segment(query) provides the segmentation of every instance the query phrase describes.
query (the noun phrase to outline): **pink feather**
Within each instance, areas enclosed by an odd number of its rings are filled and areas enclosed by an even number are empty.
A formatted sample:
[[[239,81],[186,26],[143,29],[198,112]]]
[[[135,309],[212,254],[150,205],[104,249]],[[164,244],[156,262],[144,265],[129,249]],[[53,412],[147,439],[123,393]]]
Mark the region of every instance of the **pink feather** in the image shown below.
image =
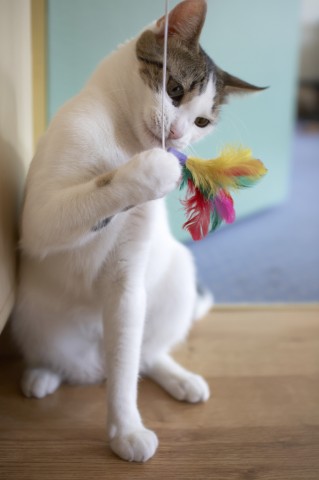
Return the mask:
[[[213,202],[214,206],[219,217],[220,217],[227,223],[233,223],[235,219],[235,212],[233,204],[233,200],[229,193],[225,190],[221,189],[218,193]]]

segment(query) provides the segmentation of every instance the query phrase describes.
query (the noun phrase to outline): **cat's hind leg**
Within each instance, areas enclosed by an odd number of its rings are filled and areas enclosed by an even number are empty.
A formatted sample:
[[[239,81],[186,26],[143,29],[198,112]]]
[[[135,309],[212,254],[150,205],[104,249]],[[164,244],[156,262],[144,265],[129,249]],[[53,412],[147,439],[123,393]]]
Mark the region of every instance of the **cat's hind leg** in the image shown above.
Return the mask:
[[[77,384],[89,384],[102,382],[106,377],[103,354],[100,351],[100,342],[93,342],[90,344],[89,339],[84,339],[79,336],[76,338],[77,331],[75,330],[72,342],[59,342],[58,338],[52,339],[52,344],[47,346],[46,357],[43,352],[36,357],[33,353],[33,358],[27,361],[28,365],[21,379],[21,389],[23,394],[27,397],[43,398],[48,395],[54,393],[62,383]]]
[[[209,387],[205,380],[199,375],[193,373],[184,368],[180,365],[172,358],[167,354],[162,354],[149,369],[147,373],[149,377],[161,386],[171,395],[178,400],[193,403],[203,402],[208,400],[210,393]]]
[[[60,385],[62,381],[62,377],[57,373],[49,369],[45,368],[28,368],[24,373],[21,382],[21,387],[23,394],[27,397],[43,398],[44,397],[55,392]]]
[[[97,312],[86,311],[82,308],[73,311],[60,304],[61,309],[56,309],[52,313],[50,308],[46,309],[35,308],[34,304],[25,300],[22,308],[15,310],[13,318],[12,329],[13,337],[23,356],[26,364],[26,369],[22,377],[21,384],[22,393],[28,397],[42,398],[56,391],[61,383],[80,384],[98,383],[104,380],[106,375],[103,350],[101,314]]]

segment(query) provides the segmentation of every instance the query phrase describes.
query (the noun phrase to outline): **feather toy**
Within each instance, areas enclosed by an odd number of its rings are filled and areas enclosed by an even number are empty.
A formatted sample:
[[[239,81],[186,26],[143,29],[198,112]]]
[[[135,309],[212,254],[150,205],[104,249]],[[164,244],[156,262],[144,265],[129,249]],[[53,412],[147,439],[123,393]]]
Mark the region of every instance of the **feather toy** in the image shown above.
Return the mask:
[[[183,168],[180,188],[187,187],[186,199],[182,201],[186,213],[187,219],[182,228],[188,230],[194,240],[199,240],[206,236],[209,231],[214,231],[222,222],[231,223],[235,220],[235,212],[232,198],[228,190],[238,190],[252,186],[266,174],[267,170],[261,161],[252,157],[251,149],[226,147],[217,158],[208,160],[190,157],[172,148],[167,149],[178,158]]]

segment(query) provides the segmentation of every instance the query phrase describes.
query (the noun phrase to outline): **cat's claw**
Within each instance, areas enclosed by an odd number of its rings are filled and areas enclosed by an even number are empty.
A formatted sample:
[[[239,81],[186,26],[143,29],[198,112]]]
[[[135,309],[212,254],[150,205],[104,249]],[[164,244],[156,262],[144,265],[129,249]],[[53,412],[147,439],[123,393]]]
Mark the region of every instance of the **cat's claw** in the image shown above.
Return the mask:
[[[166,384],[166,388],[171,395],[178,400],[187,402],[194,403],[204,402],[208,400],[210,396],[210,390],[208,385],[206,381],[199,375],[194,374],[190,373],[187,377],[179,377],[181,378],[174,377]]]
[[[119,435],[113,438],[110,442],[111,449],[121,458],[128,461],[145,462],[154,455],[158,445],[158,439],[153,431],[143,428],[124,435]]]
[[[24,395],[28,397],[42,398],[52,393],[57,389],[61,382],[60,376],[54,372],[43,368],[34,368],[26,370],[22,378],[21,384],[21,388]]]

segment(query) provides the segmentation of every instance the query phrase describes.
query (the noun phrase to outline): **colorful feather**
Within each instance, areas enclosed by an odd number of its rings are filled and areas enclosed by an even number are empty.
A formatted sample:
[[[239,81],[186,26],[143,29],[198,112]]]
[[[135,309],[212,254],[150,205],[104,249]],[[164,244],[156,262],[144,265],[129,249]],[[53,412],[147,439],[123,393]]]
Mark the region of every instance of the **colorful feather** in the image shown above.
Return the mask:
[[[183,227],[188,230],[194,240],[199,240],[218,227],[222,222],[231,223],[235,220],[235,214],[232,198],[227,189],[236,190],[253,186],[256,182],[264,176],[267,171],[262,162],[252,157],[251,149],[228,147],[221,152],[219,157],[209,160],[205,160],[197,158],[188,158],[182,153],[173,149],[169,149],[179,160],[183,167],[180,188],[187,186],[186,200],[182,201],[186,211],[187,219]]]
[[[219,217],[227,223],[233,223],[235,219],[235,212],[233,204],[233,200],[229,193],[224,190],[220,190],[214,199],[210,199],[214,210]]]
[[[194,184],[189,178],[188,182],[188,186],[186,198],[182,202],[185,208],[186,213],[188,220],[184,223],[183,228],[188,230],[194,240],[199,240],[208,234],[210,222],[211,210],[211,205],[210,200],[205,198],[197,187],[196,188]]]
[[[240,148],[232,148],[228,147],[221,152],[219,157],[209,160],[205,160],[197,158],[188,158],[185,167],[190,171],[186,174],[191,176],[195,184],[205,195],[216,195],[219,189],[237,189],[251,186],[263,176],[267,172],[261,161],[253,158],[250,149]]]

